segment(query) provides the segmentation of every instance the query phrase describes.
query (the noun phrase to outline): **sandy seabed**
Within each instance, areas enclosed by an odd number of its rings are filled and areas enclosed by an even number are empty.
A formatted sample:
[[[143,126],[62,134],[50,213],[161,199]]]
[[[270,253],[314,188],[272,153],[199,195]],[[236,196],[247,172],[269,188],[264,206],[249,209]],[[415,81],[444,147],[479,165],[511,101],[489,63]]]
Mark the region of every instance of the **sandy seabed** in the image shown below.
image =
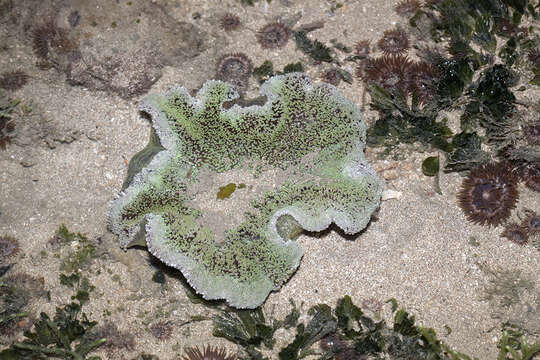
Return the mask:
[[[235,351],[234,345],[211,335],[211,321],[199,322],[177,327],[170,338],[162,340],[153,337],[148,328],[158,319],[179,325],[195,314],[212,315],[215,311],[190,302],[180,279],[170,276],[164,286],[151,281],[154,269],[145,250],[121,251],[106,227],[107,202],[119,191],[127,170],[126,161],[147,144],[150,124],[137,113],[137,104],[144,94],[125,99],[112,92],[92,90],[66,83],[66,75],[54,68],[43,70],[35,66],[37,60],[30,42],[10,35],[6,14],[0,26],[5,46],[0,50],[1,71],[23,69],[30,77],[27,85],[9,95],[31,105],[36,118],[44,124],[40,129],[49,133],[30,143],[15,139],[0,156],[0,235],[7,234],[18,238],[24,254],[18,258],[11,273],[23,272],[42,277],[52,296],[51,302],[40,301],[33,305],[35,311],[52,312],[57,304],[68,301],[70,291],[59,285],[59,262],[69,249],[62,249],[58,257],[48,250],[47,243],[62,223],[72,231],[85,233],[104,253],[89,267],[88,278],[97,287],[86,310],[98,322],[110,321],[136,336],[135,349],[108,352],[103,349],[97,352],[105,359],[128,359],[143,351],[158,355],[160,359],[175,359],[184,347],[207,344],[223,345]],[[320,237],[301,236],[298,240],[305,251],[300,268],[281,290],[270,295],[265,305],[265,311],[281,319],[290,310],[289,299],[304,303],[304,310],[317,303],[333,304],[346,293],[358,304],[395,298],[424,325],[435,329],[443,341],[458,351],[484,359],[495,359],[501,323],[506,320],[522,322],[536,331],[531,341],[540,334],[539,251],[531,246],[521,247],[499,236],[501,229],[470,225],[455,201],[462,178],[457,174],[443,174],[440,180],[442,196],[434,192],[433,179],[422,175],[421,162],[429,153],[404,152],[399,160],[379,160],[373,150],[367,150],[368,160],[384,180],[384,189],[396,191],[401,196],[383,202],[375,220],[355,239],[344,239],[334,231]],[[393,10],[398,1],[343,1],[344,6],[331,14],[332,1],[284,0],[244,7],[235,1],[158,1],[151,2],[164,8],[172,18],[194,24],[205,33],[205,45],[199,53],[179,63],[162,65],[162,75],[149,92],[163,92],[176,83],[195,90],[214,74],[216,61],[221,54],[245,52],[256,66],[269,58],[277,69],[296,61],[309,62],[291,40],[283,49],[263,49],[257,44],[255,32],[270,21],[301,15],[298,25],[324,20],[324,27],[311,33],[312,37],[328,44],[333,37],[350,47],[360,40],[377,41],[385,30],[405,22]],[[497,303],[497,296],[489,300],[486,293],[497,273],[530,280],[531,287],[520,289],[518,304],[506,308]],[[361,106],[365,103],[361,82],[355,80],[352,84],[341,83],[338,87],[345,97]],[[237,32],[225,33],[219,28],[219,18],[226,11],[237,14],[244,24]],[[540,209],[540,196],[520,186],[519,208]],[[110,6],[95,2],[111,17],[122,19],[124,0]],[[307,66],[307,75],[320,82],[323,66]],[[81,10],[81,32],[92,38],[92,23],[84,21],[85,13]],[[247,96],[257,96],[258,85],[252,77]],[[366,122],[373,122],[376,115],[366,110]],[[354,63],[345,63],[344,68],[354,74]],[[48,144],[42,140],[50,135]]]

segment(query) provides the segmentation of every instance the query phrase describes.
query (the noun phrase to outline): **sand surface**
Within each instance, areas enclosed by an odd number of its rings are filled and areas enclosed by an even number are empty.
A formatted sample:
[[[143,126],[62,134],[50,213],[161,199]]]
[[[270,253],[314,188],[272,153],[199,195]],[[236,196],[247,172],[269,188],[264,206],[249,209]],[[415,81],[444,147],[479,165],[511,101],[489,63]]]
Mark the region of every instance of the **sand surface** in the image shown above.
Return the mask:
[[[59,285],[59,263],[71,249],[51,250],[47,243],[62,223],[72,231],[85,233],[97,246],[101,254],[85,272],[96,288],[86,311],[101,324],[106,320],[116,323],[120,330],[136,335],[135,348],[99,352],[104,359],[131,359],[141,352],[153,353],[161,359],[176,359],[184,347],[205,344],[224,345],[235,352],[235,345],[211,336],[211,321],[181,325],[193,314],[212,316],[214,310],[189,302],[181,276],[169,276],[164,286],[151,281],[156,267],[145,250],[121,251],[106,226],[107,204],[120,189],[127,170],[126,161],[147,144],[150,126],[148,120],[138,115],[137,104],[144,94],[125,99],[112,92],[94,90],[68,84],[64,73],[54,68],[42,70],[35,66],[37,59],[30,42],[10,35],[10,23],[5,16],[0,28],[4,45],[0,52],[0,69],[4,71],[22,69],[30,76],[28,84],[10,95],[32,106],[32,123],[39,135],[27,142],[15,140],[5,151],[0,151],[0,235],[12,235],[21,242],[22,252],[10,273],[24,272],[42,277],[52,296],[51,302],[41,300],[33,305],[34,311],[53,311],[56,305],[69,300],[70,290]],[[345,239],[333,230],[319,237],[302,236],[298,239],[305,252],[300,268],[282,289],[269,296],[264,309],[281,319],[289,310],[289,299],[305,303],[304,309],[319,302],[334,305],[337,299],[348,293],[357,304],[382,302],[393,297],[423,324],[434,328],[444,341],[457,350],[482,359],[495,359],[501,323],[507,319],[522,323],[531,330],[531,340],[540,335],[540,308],[539,251],[531,245],[521,247],[498,236],[503,229],[476,226],[469,223],[455,202],[462,178],[457,174],[441,175],[442,196],[434,192],[433,179],[423,176],[420,168],[423,158],[437,153],[420,153],[404,150],[399,160],[379,160],[369,148],[366,156],[384,180],[384,189],[398,192],[398,197],[383,202],[374,222],[357,237]],[[276,19],[290,19],[301,14],[298,25],[323,20],[325,26],[309,35],[327,44],[334,37],[349,46],[365,39],[375,42],[384,31],[403,21],[393,10],[397,0],[371,1],[343,1],[344,7],[331,14],[332,1],[297,0],[273,0],[269,6],[263,0],[252,7],[233,1],[158,0],[153,2],[164,9],[173,19],[195,24],[205,34],[200,53],[185,59],[180,63],[161,63],[162,76],[148,91],[161,93],[176,83],[194,90],[214,75],[217,57],[226,53],[245,52],[256,66],[269,58],[277,70],[292,62],[310,63],[291,40],[283,49],[264,50],[256,43],[255,30]],[[529,280],[527,287],[518,289],[518,302],[510,306],[501,306],[503,294],[487,299],[486,294],[496,273]],[[341,83],[338,87],[345,97],[361,106],[364,102],[362,84],[356,79],[352,84]],[[226,33],[219,28],[219,17],[226,11],[238,14],[244,26],[236,32]],[[518,208],[540,209],[540,195],[521,187]],[[173,334],[167,339],[159,339],[151,334],[150,327],[159,320],[173,324]],[[107,8],[107,16],[123,20],[124,0]],[[323,65],[307,65],[307,73],[316,81],[320,81]],[[252,77],[247,96],[257,96],[259,86]],[[373,122],[374,114],[366,111],[366,122]],[[354,74],[354,63],[343,67]],[[81,20],[80,27],[91,29],[91,25]]]

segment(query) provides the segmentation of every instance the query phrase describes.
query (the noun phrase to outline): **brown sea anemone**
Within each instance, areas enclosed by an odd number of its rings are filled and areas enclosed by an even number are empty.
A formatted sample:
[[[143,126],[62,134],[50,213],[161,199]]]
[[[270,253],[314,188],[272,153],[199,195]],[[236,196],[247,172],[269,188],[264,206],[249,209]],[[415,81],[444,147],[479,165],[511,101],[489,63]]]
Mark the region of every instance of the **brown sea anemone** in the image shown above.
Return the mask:
[[[49,52],[49,40],[54,36],[56,27],[54,25],[50,20],[38,26],[34,29],[32,34],[33,48],[35,54],[39,57],[43,59],[47,59]]]
[[[371,297],[363,299],[362,303],[362,307],[367,310],[371,311],[372,313],[377,314],[381,313],[381,312],[383,308],[383,303],[379,300],[378,299],[373,297]]]
[[[161,341],[169,339],[171,336],[173,331],[173,327],[171,323],[167,321],[159,321],[159,322],[152,324],[149,329],[150,329],[150,333],[156,338]]]
[[[20,249],[18,241],[13,237],[11,236],[0,236],[0,263],[2,263],[2,260],[6,259],[17,254],[18,253]]]
[[[467,177],[463,180],[461,189],[457,195],[458,203],[464,212],[468,220],[476,224],[492,226],[497,226],[505,221],[510,215],[511,211],[515,208],[518,197],[517,184],[516,179],[508,165],[504,163],[490,163],[472,170]]]
[[[538,214],[534,211],[529,209],[525,209],[524,212],[525,213],[525,217],[522,221],[520,225],[522,227],[526,229],[529,233],[530,234],[537,235],[535,234],[540,234],[540,215]]]
[[[369,55],[370,51],[370,45],[371,41],[369,40],[360,40],[355,46],[355,54],[360,56],[362,57],[366,57]]]
[[[540,66],[540,48],[536,48],[531,50],[530,50],[527,55],[528,59],[536,66]]]
[[[289,28],[281,23],[277,22],[275,23],[271,23],[266,25],[261,29],[257,33],[257,39],[262,48],[269,49],[281,48],[281,47],[285,46],[289,39],[291,32]]]
[[[388,90],[397,88],[407,93],[410,88],[410,80],[411,69],[413,64],[406,56],[400,55],[394,56],[387,55],[374,59],[368,60],[363,71],[363,75],[362,80],[375,83]]]
[[[231,31],[236,30],[240,27],[241,23],[239,17],[231,13],[226,12],[228,13],[223,14],[220,19],[220,25],[223,30],[227,32]]]
[[[1,74],[0,79],[0,87],[6,90],[13,91],[17,90],[21,88],[26,84],[28,79],[28,75],[24,71],[20,70],[5,72]]]
[[[72,28],[76,27],[80,22],[81,17],[78,11],[77,10],[73,10],[68,16],[68,22]]]
[[[525,138],[525,139],[529,145],[540,145],[540,121],[535,122],[535,123],[524,126],[523,130],[523,134]]]
[[[395,10],[397,14],[403,17],[410,17],[415,14],[418,9],[419,9],[421,5],[419,1],[415,0],[402,0],[396,5]]]
[[[319,341],[319,345],[323,351],[331,351],[335,353],[341,351],[346,348],[346,344],[345,342],[339,334],[334,333],[328,335],[324,337]]]
[[[6,146],[11,143],[11,140],[14,135],[15,129],[15,122],[12,118],[5,116],[0,116],[0,149],[4,150],[8,147]]]
[[[208,345],[203,348],[203,352],[197,347],[191,347],[185,348],[185,353],[187,355],[182,357],[183,360],[236,360],[236,355],[229,355],[224,347],[213,347]]]
[[[98,339],[105,338],[108,340],[103,345],[109,354],[115,353],[122,349],[129,350],[135,350],[135,335],[127,331],[126,332],[120,331],[115,323],[108,321],[105,324],[97,328],[93,332],[93,338]]]
[[[440,72],[438,68],[426,62],[418,62],[413,64],[410,74],[411,91],[417,95],[420,102],[424,103],[430,100],[436,93],[437,87],[437,83],[440,77]]]
[[[216,79],[222,80],[230,83],[236,87],[238,91],[242,94],[247,90],[248,80],[252,73],[253,69],[252,63],[246,55],[241,53],[236,53],[234,54],[226,54],[219,58],[216,67]]]
[[[339,360],[364,360],[368,358],[359,352],[353,347],[347,344],[339,334],[333,333],[322,338],[319,343],[321,349],[329,354],[333,354],[332,359]]]
[[[405,53],[409,47],[409,42],[408,37],[405,31],[399,27],[395,29],[385,31],[382,38],[378,41],[377,45],[382,52],[387,55],[401,55]]]
[[[536,192],[540,192],[540,163],[529,163],[521,168],[520,176],[522,181],[524,181],[525,186],[532,190]]]
[[[500,17],[496,17],[494,18],[495,22],[495,30],[500,34],[506,36],[511,36],[517,32],[517,28],[511,20],[504,18]]]
[[[372,59],[368,57],[364,59],[363,59],[358,63],[356,68],[355,71],[355,76],[364,81],[367,81],[366,69],[370,66],[372,65],[373,59]]]
[[[342,78],[341,75],[337,69],[333,68],[325,71],[322,76],[322,79],[326,82],[335,86],[339,85],[339,82],[340,84]]]
[[[35,54],[42,59],[48,59],[51,48],[54,49],[60,53],[68,53],[77,48],[77,44],[69,38],[67,30],[57,26],[53,19],[49,19],[36,27],[35,27],[32,33],[33,49]]]
[[[528,243],[529,237],[527,230],[518,224],[512,223],[506,225],[504,230],[501,234],[501,237],[505,237],[511,241],[519,245],[524,245]]]

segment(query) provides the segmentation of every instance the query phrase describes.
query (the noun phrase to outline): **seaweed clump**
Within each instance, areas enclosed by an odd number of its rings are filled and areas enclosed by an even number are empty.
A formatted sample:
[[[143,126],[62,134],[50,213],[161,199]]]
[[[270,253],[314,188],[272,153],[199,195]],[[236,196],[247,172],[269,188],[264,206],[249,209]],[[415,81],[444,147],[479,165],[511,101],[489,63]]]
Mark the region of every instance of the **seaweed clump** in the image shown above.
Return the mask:
[[[296,333],[293,339],[283,346],[278,353],[278,360],[298,360],[310,355],[320,355],[320,359],[350,360],[355,359],[441,359],[470,360],[468,356],[452,349],[439,339],[433,329],[416,324],[415,317],[399,306],[395,299],[388,300],[392,307],[393,321],[391,326],[384,320],[375,320],[368,316],[356,305],[348,295],[338,300],[334,309],[325,304],[319,304],[311,307],[307,312],[307,322],[299,322],[300,316],[305,313],[291,301],[293,306],[290,313],[282,320],[266,319],[260,308],[253,310],[225,311],[214,318],[214,336],[226,338],[241,347],[240,358],[253,359],[263,359],[262,350],[273,349],[275,344],[274,333],[279,329],[294,329]],[[540,343],[528,344],[523,337],[517,344],[510,344],[515,337],[508,338],[510,334],[506,330],[500,343],[500,355],[513,351],[515,355],[521,354],[523,359],[532,359],[532,356],[540,351]],[[317,343],[322,353],[315,349]]]
[[[389,151],[399,143],[417,143],[440,150],[446,155],[445,171],[467,171],[494,160],[511,162],[516,166],[538,162],[540,147],[535,139],[537,131],[535,124],[540,109],[533,105],[517,101],[513,87],[522,82],[522,89],[528,89],[538,84],[538,61],[535,52],[539,47],[540,38],[535,27],[526,28],[520,24],[538,19],[537,9],[520,2],[471,2],[464,0],[443,0],[428,2],[420,8],[412,1],[404,1],[397,6],[403,8],[401,15],[408,16],[410,28],[406,31],[419,41],[429,38],[438,45],[425,45],[415,46],[411,49],[420,60],[402,72],[390,66],[391,75],[377,69],[385,63],[389,63],[389,59],[361,59],[357,72],[359,77],[364,81],[371,96],[371,107],[379,112],[379,118],[368,131],[368,140],[371,145],[385,145]],[[440,116],[441,111],[460,114],[460,130],[454,134],[446,125],[446,118]],[[407,56],[402,45],[398,50],[401,56]],[[525,116],[518,115],[521,106],[524,110]],[[384,35],[380,42],[386,41]]]
[[[89,293],[93,288],[86,278],[82,278],[76,273],[69,276],[62,274],[60,280],[61,284],[75,289],[77,293],[71,297],[73,301],[68,304],[56,308],[56,312],[53,318],[43,312],[35,323],[32,330],[24,332],[24,341],[14,343],[7,349],[0,352],[0,358],[5,359],[54,359],[71,360],[100,359],[97,357],[88,355],[107,341],[104,339],[94,339],[91,330],[98,323],[88,319],[82,308],[89,298]]]
[[[98,250],[94,242],[87,238],[85,234],[70,232],[66,226],[62,224],[56,232],[53,238],[49,241],[49,245],[53,247],[59,247],[69,245],[69,250],[67,255],[62,258],[60,266],[60,271],[67,272],[73,272],[88,268],[93,260],[98,256]]]
[[[44,279],[21,273],[10,275],[4,275],[0,276],[0,334],[8,337],[14,335],[27,328],[30,322],[21,320],[28,316],[28,311],[32,303],[46,294],[44,287]]]

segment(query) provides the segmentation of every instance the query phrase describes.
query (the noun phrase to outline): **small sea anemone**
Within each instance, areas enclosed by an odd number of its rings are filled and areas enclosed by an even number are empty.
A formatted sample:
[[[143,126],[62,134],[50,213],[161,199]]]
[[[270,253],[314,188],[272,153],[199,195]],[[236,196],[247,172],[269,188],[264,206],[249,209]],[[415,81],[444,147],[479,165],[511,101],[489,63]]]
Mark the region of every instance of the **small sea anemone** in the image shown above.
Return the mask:
[[[326,336],[321,339],[319,343],[320,346],[323,351],[331,351],[335,353],[341,351],[346,348],[346,344],[340,335],[336,333],[334,333]]]
[[[540,163],[529,163],[522,167],[521,171],[520,176],[523,181],[528,188],[536,192],[540,192]]]
[[[361,57],[366,57],[369,55],[370,51],[370,45],[371,41],[369,40],[361,40],[354,46],[356,55],[363,56]]]
[[[338,70],[334,68],[332,68],[325,71],[322,76],[322,79],[326,82],[335,86],[339,85],[339,82],[340,84],[342,78]]]
[[[362,308],[366,309],[370,311],[375,314],[380,314],[383,308],[383,303],[379,300],[378,299],[373,297],[370,297],[368,298],[363,299],[362,304]]]
[[[233,84],[242,95],[247,89],[248,80],[252,73],[253,69],[252,63],[246,55],[241,53],[237,53],[233,54],[226,54],[219,58],[216,69],[216,79],[222,80]]]
[[[39,278],[23,273],[11,275],[2,277],[2,285],[0,293],[0,315],[10,320],[0,322],[0,335],[12,336],[21,331],[26,330],[32,325],[32,321],[25,319],[21,321],[18,315],[28,310],[28,306],[38,298],[47,295],[44,286],[44,278]]]
[[[400,55],[405,53],[409,47],[409,42],[408,37],[405,31],[399,27],[393,30],[389,30],[385,31],[382,38],[377,43],[379,48],[384,54],[389,55]]]
[[[75,27],[79,24],[81,17],[78,11],[76,10],[74,10],[69,14],[68,19],[68,23],[69,23],[71,27]]]
[[[0,236],[0,263],[2,263],[2,260],[6,259],[17,254],[18,253],[20,249],[18,241],[13,237],[9,236]]]
[[[504,18],[500,17],[496,17],[494,18],[495,22],[495,30],[500,34],[506,36],[510,36],[514,35],[517,31],[517,28],[511,20]]]
[[[367,355],[365,355],[359,352],[353,347],[347,347],[346,349],[339,353],[335,355],[335,360],[368,360]]]
[[[231,13],[227,12],[228,13],[223,14],[220,19],[220,24],[221,28],[227,32],[231,31],[236,30],[240,27],[241,23],[239,17]]]
[[[152,324],[149,329],[150,329],[150,333],[156,338],[161,341],[169,339],[171,336],[173,331],[173,327],[171,323],[167,321],[159,321],[159,322]]]
[[[401,89],[406,94],[410,88],[410,76],[413,63],[405,56],[401,55],[393,56],[386,55],[376,59],[368,60],[363,71],[363,80],[369,82],[373,82],[388,90],[395,88]]]
[[[107,339],[106,343],[102,346],[110,353],[117,353],[120,349],[131,350],[135,350],[135,336],[129,332],[125,332],[119,331],[118,327],[113,323],[108,321],[103,325],[93,331],[93,337],[95,340],[103,338]]]
[[[185,353],[187,355],[182,357],[183,360],[236,360],[236,355],[229,355],[224,347],[213,347],[208,345],[203,348],[203,352],[197,347],[191,347],[185,348]]]
[[[440,72],[438,68],[428,63],[424,62],[418,62],[413,64],[410,74],[412,91],[417,94],[418,97],[421,102],[425,102],[431,99],[435,95],[437,87],[437,82],[440,76]]]
[[[507,164],[503,163],[490,163],[472,170],[467,177],[463,180],[461,189],[457,196],[459,205],[465,213],[468,220],[476,224],[492,226],[497,226],[506,220],[510,215],[511,211],[515,208],[518,197],[517,184],[516,179]]]
[[[11,143],[11,140],[15,134],[15,121],[9,114],[11,111],[11,105],[7,105],[9,107],[5,108],[0,107],[0,149],[6,150],[7,145]]]
[[[289,39],[291,31],[288,27],[281,23],[277,22],[275,23],[271,23],[266,25],[261,29],[257,33],[257,39],[262,48],[269,49],[281,48],[281,47],[285,46]]]
[[[511,241],[519,245],[526,245],[529,239],[529,235],[526,229],[520,225],[515,223],[511,223],[506,225],[504,231],[501,233],[501,237],[505,237]]]
[[[13,91],[17,90],[23,87],[27,82],[28,76],[25,72],[20,70],[15,70],[17,71],[5,72],[0,75],[0,87],[6,90]]]
[[[540,234],[540,215],[538,215],[535,211],[528,209],[524,209],[525,217],[520,225],[522,227],[526,229],[531,234]]]
[[[419,1],[415,0],[402,0],[396,5],[395,10],[397,14],[403,17],[410,17],[415,14],[418,9],[419,9],[421,5]]]
[[[64,53],[68,53],[74,50],[78,46],[68,38],[68,32],[64,29],[57,26],[53,19],[49,19],[36,27],[35,27],[32,34],[33,48],[35,54],[40,58],[45,60],[48,58],[51,48],[53,48],[59,52]]]
[[[523,130],[523,134],[526,140],[529,145],[540,145],[540,121],[535,122],[535,123],[524,126]]]
[[[15,122],[12,118],[0,115],[0,149],[4,150],[8,147],[6,146],[11,143],[11,140],[14,134],[15,128]]]
[[[33,48],[35,54],[39,57],[43,59],[47,59],[49,52],[49,40],[53,35],[54,37],[55,27],[51,20],[40,25],[34,29],[32,34]]]
[[[359,62],[355,70],[355,76],[359,78],[364,81],[368,81],[366,71],[366,69],[372,65],[373,61],[371,58],[367,57]]]
[[[536,48],[531,50],[530,50],[527,55],[528,59],[536,66],[540,66],[540,48]]]

